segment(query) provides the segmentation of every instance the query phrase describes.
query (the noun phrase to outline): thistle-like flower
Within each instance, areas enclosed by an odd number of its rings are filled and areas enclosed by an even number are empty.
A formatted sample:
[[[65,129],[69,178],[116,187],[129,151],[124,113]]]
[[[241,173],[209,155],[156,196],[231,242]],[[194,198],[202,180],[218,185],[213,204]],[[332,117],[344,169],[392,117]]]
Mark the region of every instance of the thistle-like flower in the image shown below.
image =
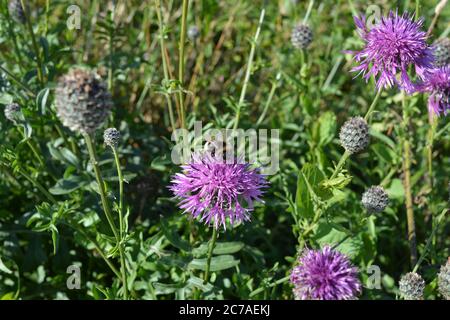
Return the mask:
[[[399,284],[399,288],[400,292],[405,300],[422,300],[425,287],[425,282],[422,277],[418,274],[414,272],[410,272],[401,277]]]
[[[450,39],[448,38],[444,38],[438,40],[434,42],[432,47],[434,50],[434,58],[435,56],[434,64],[436,67],[440,67],[445,66],[450,64]]]
[[[69,73],[61,77],[58,81],[55,98],[57,114],[63,124],[74,132],[87,133],[93,133],[96,129],[102,125],[110,113],[112,105],[112,100],[105,84],[97,74],[91,71],[79,68],[76,68],[69,71]]]
[[[446,300],[450,300],[450,258],[449,258],[446,264],[441,266],[440,271],[438,274],[438,289],[440,293]]]
[[[192,26],[190,26],[187,32],[187,34],[188,38],[192,41],[194,41],[199,37],[200,33],[200,31],[198,27],[194,25]]]
[[[8,11],[13,20],[19,23],[23,24],[27,21],[26,20],[25,14],[21,3],[21,0],[9,0],[8,7]]]
[[[385,190],[380,186],[373,186],[366,190],[363,194],[362,199],[362,203],[365,208],[371,213],[377,213],[381,212],[386,208],[389,203],[389,199],[387,194]]]
[[[351,70],[360,73],[368,81],[372,75],[377,78],[376,83],[378,90],[396,85],[409,92],[414,91],[414,86],[407,72],[410,65],[414,66],[416,74],[420,79],[425,76],[427,69],[432,68],[434,58],[431,47],[426,44],[426,33],[422,30],[423,20],[414,21],[412,17],[407,13],[400,16],[395,12],[391,11],[387,17],[383,17],[378,21],[374,27],[369,30],[366,26],[366,21],[364,16],[360,18],[354,17],[355,22],[359,33],[365,44],[364,48],[355,54],[355,60],[360,64]]]
[[[24,120],[24,116],[22,112],[21,107],[16,103],[11,103],[5,107],[4,112],[5,118],[14,123],[15,124],[16,124],[23,121]]]
[[[417,91],[429,93],[430,95],[428,99],[428,106],[429,112],[438,116],[442,115],[442,114],[446,115],[450,109],[450,65],[430,70],[427,74],[423,82],[419,83],[417,86]]]
[[[292,31],[291,34],[291,42],[294,47],[298,49],[306,49],[311,43],[313,39],[313,33],[311,29],[308,25],[302,24],[298,24],[300,25],[295,26]]]
[[[121,136],[120,132],[117,129],[113,128],[109,128],[104,131],[104,143],[105,145],[115,149],[118,146]]]
[[[261,198],[264,189],[268,184],[264,176],[260,174],[258,169],[252,169],[249,164],[242,164],[237,161],[234,163],[228,163],[220,160],[208,153],[194,154],[190,163],[183,166],[184,172],[174,175],[170,189],[178,199],[182,199],[179,204],[180,208],[189,213],[195,219],[200,217],[200,221],[205,222],[205,224],[212,225],[217,229],[222,225],[225,229],[227,220],[233,225],[242,221],[249,221],[254,202],[263,202]]]
[[[298,265],[293,268],[290,276],[290,280],[294,287],[293,291],[296,299],[301,300],[350,300],[355,299],[360,292],[362,287],[358,277],[358,272],[357,268],[353,266],[347,257],[341,253],[332,249],[327,245],[321,250],[313,250],[307,249],[302,252],[298,259]]]
[[[341,128],[339,137],[341,144],[346,150],[352,154],[358,153],[364,150],[368,145],[370,140],[369,133],[369,128],[367,123],[365,119],[361,117],[353,117],[346,121]]]

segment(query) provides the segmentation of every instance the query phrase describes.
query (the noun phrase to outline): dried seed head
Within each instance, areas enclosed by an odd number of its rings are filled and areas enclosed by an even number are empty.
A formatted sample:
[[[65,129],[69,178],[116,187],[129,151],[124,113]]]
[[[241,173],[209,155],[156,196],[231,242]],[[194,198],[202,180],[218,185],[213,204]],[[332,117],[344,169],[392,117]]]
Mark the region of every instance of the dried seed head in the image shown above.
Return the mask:
[[[446,300],[450,300],[450,257],[449,259],[445,265],[441,266],[440,271],[438,274],[438,289],[440,293]]]
[[[199,37],[200,33],[200,31],[198,27],[194,25],[192,26],[190,26],[187,32],[187,34],[188,38],[192,41],[194,41]]]
[[[441,67],[450,64],[450,39],[448,38],[438,39],[433,45],[434,53],[434,65],[437,67]]]
[[[369,128],[366,120],[361,117],[353,117],[344,123],[341,129],[340,134],[340,140],[341,144],[346,150],[352,154],[358,153],[364,150],[368,146],[370,138],[369,137]]]
[[[96,129],[102,125],[110,113],[112,105],[112,99],[107,89],[105,84],[97,74],[91,71],[79,68],[76,68],[71,70],[65,75],[60,78],[57,85],[55,99],[58,116],[64,125],[75,132],[86,133],[93,133]]]
[[[104,131],[104,144],[112,148],[117,148],[118,145],[120,140],[121,136],[120,132],[116,129],[114,128],[109,128]]]
[[[414,272],[410,272],[400,278],[399,284],[399,288],[400,292],[405,300],[419,300],[423,299],[423,295],[425,287],[425,282],[422,277],[418,274]]]
[[[25,14],[21,3],[21,0],[10,0],[8,4],[8,9],[9,13],[13,20],[19,23],[23,24],[27,21],[26,20]]]
[[[4,110],[4,112],[5,118],[11,121],[16,124],[23,121],[24,120],[24,116],[22,112],[21,108],[17,103],[13,103],[8,105],[7,105]]]
[[[371,213],[377,213],[381,212],[386,208],[389,203],[389,199],[387,194],[385,190],[380,186],[372,186],[362,194],[362,203],[365,208]]]
[[[306,49],[311,43],[313,39],[313,35],[312,31],[310,27],[304,24],[300,24],[296,26],[292,29],[291,36],[291,41],[292,45],[298,49]]]

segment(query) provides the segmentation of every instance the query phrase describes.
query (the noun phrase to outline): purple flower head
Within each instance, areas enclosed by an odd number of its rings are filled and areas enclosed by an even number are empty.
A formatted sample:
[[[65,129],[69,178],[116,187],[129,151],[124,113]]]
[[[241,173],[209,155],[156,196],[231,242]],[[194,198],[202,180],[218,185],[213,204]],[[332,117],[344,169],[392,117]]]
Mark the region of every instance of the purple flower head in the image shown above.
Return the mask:
[[[442,114],[447,115],[450,109],[450,67],[449,65],[434,69],[428,72],[423,82],[417,86],[417,90],[421,92],[426,92],[430,94],[428,101],[428,107],[430,114],[434,114],[438,116]]]
[[[414,91],[414,86],[407,72],[409,66],[413,65],[418,77],[423,79],[426,73],[428,68],[432,68],[433,60],[433,50],[426,43],[426,33],[420,29],[423,24],[423,20],[414,21],[412,17],[407,13],[400,16],[396,12],[390,11],[389,15],[380,19],[374,27],[368,30],[366,26],[366,21],[364,15],[360,18],[354,17],[355,23],[361,37],[365,42],[365,47],[360,51],[355,54],[355,60],[360,63],[350,71],[362,73],[363,77],[368,81],[372,75],[375,76],[377,89],[388,88],[398,85],[400,88],[410,92]]]
[[[347,257],[341,253],[332,249],[327,245],[321,250],[314,250],[306,249],[298,259],[298,265],[294,267],[291,273],[290,279],[294,286],[293,292],[297,300],[346,300],[355,299],[357,295],[361,292],[361,284],[358,278],[358,273],[357,268],[353,266]]]
[[[213,224],[217,230],[221,225],[226,229],[226,224],[227,218],[232,225],[242,221],[249,221],[254,202],[263,202],[261,198],[263,193],[263,189],[267,187],[267,182],[264,175],[260,174],[258,169],[252,169],[248,163],[241,163],[241,161],[237,161],[230,163],[220,160],[208,153],[202,154],[194,154],[190,163],[186,165],[182,166],[184,173],[178,173],[173,176],[172,183],[170,189],[177,198],[181,199],[179,204],[180,208],[189,213],[194,219],[200,217],[200,221],[204,222],[209,225]]]

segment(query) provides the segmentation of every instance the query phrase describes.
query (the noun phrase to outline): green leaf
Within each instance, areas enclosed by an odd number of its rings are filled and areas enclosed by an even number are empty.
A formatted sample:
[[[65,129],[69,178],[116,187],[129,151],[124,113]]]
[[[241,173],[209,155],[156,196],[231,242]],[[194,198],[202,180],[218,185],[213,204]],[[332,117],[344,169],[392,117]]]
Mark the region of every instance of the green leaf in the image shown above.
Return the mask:
[[[6,273],[11,274],[13,271],[6,267],[6,266],[3,262],[0,256],[0,271],[2,271]]]
[[[244,243],[240,242],[217,242],[212,254],[217,255],[232,254],[240,251],[245,245]],[[201,257],[206,255],[209,247],[209,243],[204,243],[199,246],[199,247],[192,249],[192,253],[194,257]]]
[[[36,105],[40,107],[41,113],[45,115],[46,113],[48,97],[50,92],[49,88],[43,88],[38,94],[36,98]]]
[[[161,219],[161,225],[164,235],[171,244],[175,247],[183,251],[188,252],[192,249],[191,248],[188,242],[184,240],[176,233],[176,229],[172,228],[171,228],[167,225],[167,221],[165,219]]]
[[[404,196],[404,187],[400,179],[393,179],[390,186],[386,191],[391,199],[402,199]]]
[[[1,296],[0,300],[16,300],[15,295],[15,293],[13,292],[9,292]]]
[[[316,232],[313,238],[322,248],[325,245],[336,246],[336,249],[351,258],[353,258],[359,255],[363,246],[363,241],[359,236],[355,236],[351,234],[345,229],[337,224],[327,223],[320,223],[317,228]]]
[[[63,179],[58,180],[56,184],[52,187],[49,190],[50,193],[54,195],[61,195],[68,194],[88,185],[90,183],[82,176],[70,176],[69,178]]]
[[[320,184],[325,178],[324,174],[320,170],[317,166],[307,163],[306,163],[300,171],[298,175],[296,197],[295,201],[297,206],[297,210],[301,217],[306,218],[310,218],[314,216],[314,201],[318,201],[320,197],[323,200],[329,199],[332,195],[331,192],[323,188]]]
[[[204,284],[204,280],[200,278],[193,276],[191,276],[188,281],[188,283],[189,285],[199,289],[204,292],[208,292],[213,290],[214,286],[209,283]]]
[[[330,111],[328,111],[321,115],[318,121],[319,123],[319,146],[324,146],[331,142],[334,138],[336,131],[337,124],[336,121],[336,117],[334,113]]]
[[[4,93],[0,93],[0,104],[7,105],[12,103],[13,101],[13,96],[9,95],[11,94]]]
[[[59,247],[59,234],[58,230],[55,225],[52,224],[51,227],[52,238],[53,246],[53,253],[55,256]]]
[[[214,257],[211,259],[210,270],[212,272],[219,271],[235,267],[241,262],[230,255],[222,255],[220,256]],[[206,271],[207,258],[204,259],[194,259],[188,264],[188,268],[194,270],[199,270]]]

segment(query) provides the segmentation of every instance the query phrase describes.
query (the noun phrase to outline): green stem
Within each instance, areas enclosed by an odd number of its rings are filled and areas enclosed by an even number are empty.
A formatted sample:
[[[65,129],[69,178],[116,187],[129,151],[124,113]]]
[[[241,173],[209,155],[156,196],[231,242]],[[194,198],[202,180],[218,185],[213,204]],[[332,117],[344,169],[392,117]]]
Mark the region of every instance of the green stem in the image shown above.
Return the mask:
[[[93,244],[97,251],[116,276],[120,279],[121,275],[117,269],[108,258],[101,248],[97,241],[89,236],[83,229],[73,225],[69,223],[64,223],[63,221],[63,224],[73,229],[81,234],[89,241]]]
[[[438,227],[447,213],[449,212],[448,209],[444,209],[443,211],[438,217],[430,235],[428,239],[423,252],[419,259],[415,265],[412,272],[417,272],[418,269],[425,258],[427,254],[432,243],[432,241],[436,232]]]
[[[112,94],[113,90],[113,81],[114,69],[113,64],[114,44],[114,31],[115,25],[114,27],[110,29],[109,38],[109,60],[108,81],[108,89]],[[112,1],[112,8],[110,16],[111,21],[114,26],[115,13],[116,5],[115,1]]]
[[[8,70],[6,69],[0,64],[0,70],[1,70],[8,75],[11,79],[12,80],[23,89],[32,97],[36,97],[36,94],[24,84],[14,75]]]
[[[408,240],[410,247],[410,255],[411,265],[415,265],[417,261],[417,255],[416,234],[413,207],[412,193],[411,188],[411,144],[409,134],[408,135],[409,130],[408,126],[410,121],[409,114],[409,109],[404,93],[402,97],[403,119],[402,127],[403,153],[404,159],[403,164],[404,184],[406,204],[407,225],[408,235]]]
[[[123,234],[125,230],[123,220],[123,209],[124,187],[124,182],[123,173],[121,168],[119,156],[117,151],[114,147],[112,148],[113,152],[119,180],[119,221],[120,235],[122,240],[123,238]]]
[[[252,69],[253,62],[257,44],[265,14],[265,9],[262,9],[257,29],[254,37],[252,41],[251,48],[247,65],[243,86],[241,92],[239,101],[237,105],[237,109],[235,117],[233,129],[237,130],[240,118],[241,110],[245,100],[245,97]]]
[[[265,287],[261,287],[251,292],[249,296],[250,298],[260,293],[265,290],[265,289],[274,287],[278,285],[286,282],[289,281],[290,277],[291,276],[287,276],[285,277],[280,279],[272,283]]]
[[[91,136],[85,132],[84,136],[95,174],[101,198],[103,209],[111,229],[116,239],[119,250],[121,267],[122,271],[122,279],[124,291],[124,295],[125,299],[128,299],[128,290],[127,285],[124,253],[119,232],[117,230],[109,204],[106,194],[105,185],[101,174],[96,155]]]
[[[21,0],[21,4],[23,9],[26,21],[27,26],[29,31],[32,43],[33,48],[35,52],[37,65],[37,71],[38,79],[41,85],[44,85],[43,66],[41,55],[39,49],[33,29],[27,8],[25,4],[25,0]]]
[[[184,95],[183,91],[184,85],[184,80],[185,58],[185,45],[186,41],[187,19],[189,3],[189,0],[183,0],[182,9],[181,30],[179,48],[179,82],[181,87],[179,91],[180,112],[180,116],[181,128],[185,128],[186,123],[185,122],[185,116]]]
[[[155,0],[156,12],[159,25],[159,35],[161,54],[162,61],[163,67],[164,78],[167,83],[170,81],[169,72],[166,59],[165,58],[165,52],[164,29],[164,24],[162,18],[162,10],[160,0]],[[168,106],[169,118],[173,131],[176,132],[176,126],[174,118],[173,106],[172,101],[170,95],[166,94],[167,104]]]
[[[212,256],[216,243],[218,236],[217,228],[213,227],[213,231],[211,239],[209,245],[209,247],[207,255],[207,262],[205,271],[204,276],[204,284],[208,283],[209,280],[210,266],[212,258]]]
[[[39,191],[43,193],[47,198],[50,202],[54,204],[57,203],[56,199],[37,181],[22,169],[19,169],[19,174],[20,174],[31,183],[37,187]]]
[[[303,20],[303,24],[306,24],[308,20],[314,4],[314,0],[310,0],[307,10],[307,11]]]
[[[22,131],[17,127],[17,128],[23,137],[25,139],[28,146],[37,160],[38,160],[40,166],[43,168],[45,167],[45,163],[40,154],[30,139],[26,137],[26,133]]]
[[[262,113],[257,121],[256,126],[257,127],[259,127],[266,115],[269,107],[271,103],[276,90],[279,84],[279,82],[281,75],[282,74],[278,73],[275,79],[275,81],[273,81],[272,85],[268,98],[266,102]]]

